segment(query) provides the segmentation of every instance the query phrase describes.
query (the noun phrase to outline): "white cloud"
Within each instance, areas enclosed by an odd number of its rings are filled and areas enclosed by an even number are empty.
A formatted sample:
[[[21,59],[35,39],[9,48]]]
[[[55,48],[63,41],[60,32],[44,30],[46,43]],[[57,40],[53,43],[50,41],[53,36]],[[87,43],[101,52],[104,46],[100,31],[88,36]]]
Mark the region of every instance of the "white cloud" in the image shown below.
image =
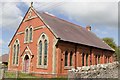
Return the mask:
[[[95,28],[94,31],[94,32],[98,34],[107,35],[109,33],[106,31],[102,31],[99,29]]]
[[[1,38],[0,41],[0,46],[4,44],[4,42]]]
[[[87,1],[85,0],[86,1],[81,2],[83,1],[79,2],[80,1],[76,2],[63,2],[65,3],[61,2],[62,3],[57,2],[49,3],[37,2],[33,4],[35,8],[35,9],[40,10],[47,11],[51,12],[49,11],[56,11],[60,13],[58,14],[64,15],[68,17],[70,17],[68,18],[84,24],[89,25],[95,25],[96,27],[98,26],[102,26],[113,27],[117,28],[118,20],[118,0],[105,0],[103,1],[99,0],[101,1],[95,0],[97,1],[93,0],[91,2],[88,0]],[[24,2],[29,6],[30,6],[30,2]]]
[[[60,6],[59,6],[56,8],[55,8],[59,13],[60,11],[60,14],[67,16],[71,19],[75,20],[79,22],[84,23],[87,25],[92,25],[90,24],[99,25],[113,26],[111,27],[115,26],[113,27],[117,26],[118,18],[118,3],[116,2],[77,2],[79,3],[74,2],[72,3],[64,3]]]
[[[42,3],[44,2],[39,3],[40,1],[38,3],[38,1],[32,5],[34,6],[34,7],[38,9],[43,10],[48,8],[49,9],[48,11],[52,10],[52,11],[56,10],[61,14],[69,17],[69,19],[75,20],[75,21],[86,24],[87,25],[92,25],[90,24],[98,25],[115,26],[116,26],[118,21],[117,22],[118,15],[117,17],[118,13],[118,8],[117,4],[119,3],[115,2],[96,2],[98,1],[94,2],[76,2],[70,3],[72,2],[61,3],[63,4],[55,3]],[[7,26],[14,28],[18,27],[19,24],[23,17],[21,16],[22,12],[20,10],[17,6],[17,3],[13,2],[15,3],[7,2],[9,3],[3,3],[1,4],[0,2],[0,9],[2,13],[2,15],[0,13],[0,17],[2,16],[2,22],[0,18],[0,20],[1,23],[0,24],[2,24],[2,26],[6,26],[9,27]],[[29,6],[30,6],[30,1],[25,2],[26,1],[21,0],[21,2],[24,2]],[[50,8],[48,7],[52,7],[52,9]],[[2,8],[1,6],[2,4]]]
[[[22,12],[20,10],[17,6],[17,3],[13,2],[9,2],[7,3],[1,3],[0,5],[1,5],[0,9],[2,13],[0,14],[1,20],[0,21],[3,23],[0,23],[1,26],[2,24],[2,28],[8,28],[6,29],[17,28],[18,27],[21,20],[22,20],[22,15],[21,17]]]

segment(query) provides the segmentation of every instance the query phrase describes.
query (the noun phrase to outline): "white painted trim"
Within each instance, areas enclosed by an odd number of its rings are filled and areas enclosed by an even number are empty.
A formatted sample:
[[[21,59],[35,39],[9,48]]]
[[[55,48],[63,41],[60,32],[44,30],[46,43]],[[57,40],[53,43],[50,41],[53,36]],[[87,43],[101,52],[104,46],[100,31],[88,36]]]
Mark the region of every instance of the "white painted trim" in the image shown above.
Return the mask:
[[[39,26],[37,27],[36,27],[33,29],[34,31],[40,29],[42,29],[47,26]]]
[[[32,16],[32,11],[30,7],[30,10],[28,12],[28,17],[26,18],[30,19]]]
[[[26,19],[22,22],[25,22],[31,20],[35,18],[37,18],[37,16],[32,16],[31,18],[27,19]]]
[[[35,16],[32,16],[32,8],[30,8],[28,12],[28,17],[26,17],[26,20],[25,18],[23,22],[25,22],[32,19],[37,18],[36,14]]]
[[[24,34],[24,31],[20,31],[22,32],[18,32],[17,35]]]
[[[27,48],[31,55],[33,55],[30,48],[27,46]]]

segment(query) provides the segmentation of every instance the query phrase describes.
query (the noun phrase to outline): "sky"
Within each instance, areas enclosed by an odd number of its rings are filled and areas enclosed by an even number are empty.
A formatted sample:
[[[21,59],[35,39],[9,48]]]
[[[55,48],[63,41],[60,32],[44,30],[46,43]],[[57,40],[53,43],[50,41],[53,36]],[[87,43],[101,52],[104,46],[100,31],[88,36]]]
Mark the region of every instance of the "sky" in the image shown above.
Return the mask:
[[[109,37],[114,39],[115,42],[118,46],[118,0],[78,0],[71,0],[71,2],[67,0],[65,1],[62,0],[58,2],[59,1],[51,0],[43,0],[45,1],[39,0],[39,2],[34,0],[33,2],[33,6],[36,10],[41,11],[48,12],[53,15],[60,18],[79,25],[83,27],[85,27],[89,24],[92,28],[92,32],[96,34],[99,38]],[[20,23],[28,9],[32,0],[30,1],[26,0],[22,0],[18,1],[13,0],[9,1],[5,0],[4,1],[0,1],[0,54],[4,54],[9,53],[9,50],[8,45],[18,27]]]

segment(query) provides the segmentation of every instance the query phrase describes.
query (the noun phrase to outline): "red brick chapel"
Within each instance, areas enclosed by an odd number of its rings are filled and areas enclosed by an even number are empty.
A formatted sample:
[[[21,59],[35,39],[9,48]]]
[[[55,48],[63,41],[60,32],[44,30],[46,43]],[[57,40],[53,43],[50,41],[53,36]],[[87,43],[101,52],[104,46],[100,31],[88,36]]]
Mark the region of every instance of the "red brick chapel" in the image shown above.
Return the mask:
[[[75,68],[83,66],[87,66],[101,64],[109,63],[113,62],[113,56],[114,50],[92,32],[91,33],[91,28],[92,27],[88,26],[85,28],[82,27],[73,23],[63,20],[57,17],[46,12],[42,12],[38,11],[32,6],[30,6],[23,19],[13,37],[9,44],[9,61],[8,70],[11,71],[17,71],[42,75],[49,77],[53,75],[57,76],[62,75],[67,75],[68,70],[72,69],[70,68]]]

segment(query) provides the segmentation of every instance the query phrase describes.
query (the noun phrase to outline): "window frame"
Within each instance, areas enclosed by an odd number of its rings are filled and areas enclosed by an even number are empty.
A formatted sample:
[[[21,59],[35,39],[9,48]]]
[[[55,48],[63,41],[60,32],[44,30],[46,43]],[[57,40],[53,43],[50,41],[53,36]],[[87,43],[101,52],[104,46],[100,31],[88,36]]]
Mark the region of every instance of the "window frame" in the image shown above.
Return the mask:
[[[12,63],[14,66],[18,66],[19,64],[19,60],[20,48],[20,43],[18,39],[17,38],[14,42],[13,46],[12,59],[13,57],[12,62]],[[14,46],[17,46],[15,47],[16,49],[14,52]],[[18,47],[19,44],[19,49]],[[14,59],[14,57],[15,57],[15,58]]]
[[[90,54],[86,53],[86,66],[88,66],[88,59],[89,55]]]
[[[39,46],[39,56],[38,65],[41,65],[42,64],[42,45],[43,45],[41,40],[40,39]],[[41,46],[40,44],[41,42]],[[40,60],[41,62],[39,62]],[[40,57],[41,57],[41,58],[40,59]]]
[[[47,58],[48,50],[47,51],[48,45],[48,41],[46,40],[44,40],[44,65],[47,65],[47,63],[45,63],[45,58]],[[47,59],[46,62],[48,61]],[[47,46],[46,47],[46,45],[47,45]]]
[[[73,66],[73,52],[71,50],[70,55],[70,64],[69,62],[70,66]]]
[[[38,51],[37,54],[38,52],[37,57],[37,68],[42,68],[47,69],[48,65],[48,59],[49,49],[49,41],[48,36],[44,33],[42,33],[39,38],[38,41],[37,45],[38,49],[36,50]],[[42,64],[40,65],[38,64],[39,56],[39,45],[38,44],[41,40],[42,42]],[[44,45],[45,47],[44,41],[47,40],[47,64],[45,66],[44,63]],[[43,39],[42,37],[44,34],[45,38]]]
[[[25,42],[28,43],[29,41],[28,42],[29,38],[28,40],[29,36],[28,38],[29,34],[29,28],[26,28],[25,31]],[[28,32],[27,33],[27,31],[28,31]]]
[[[64,66],[68,66],[68,51],[65,51],[65,56],[64,60],[65,58],[64,65]]]
[[[98,58],[97,63],[100,64],[100,57],[102,56],[98,55]]]
[[[25,30],[24,39],[24,43],[28,43],[33,42],[33,28],[31,25],[29,28],[28,26]],[[28,30],[28,32],[25,31]],[[32,31],[29,30],[31,30],[32,28]],[[27,33],[28,33],[28,34],[27,35]]]
[[[82,56],[82,66],[85,66],[84,62],[84,58],[85,54],[83,51]]]
[[[33,42],[33,27],[31,25],[29,29],[29,41],[29,42]],[[30,31],[31,30],[32,28],[32,31]],[[31,33],[32,32],[32,35]]]

